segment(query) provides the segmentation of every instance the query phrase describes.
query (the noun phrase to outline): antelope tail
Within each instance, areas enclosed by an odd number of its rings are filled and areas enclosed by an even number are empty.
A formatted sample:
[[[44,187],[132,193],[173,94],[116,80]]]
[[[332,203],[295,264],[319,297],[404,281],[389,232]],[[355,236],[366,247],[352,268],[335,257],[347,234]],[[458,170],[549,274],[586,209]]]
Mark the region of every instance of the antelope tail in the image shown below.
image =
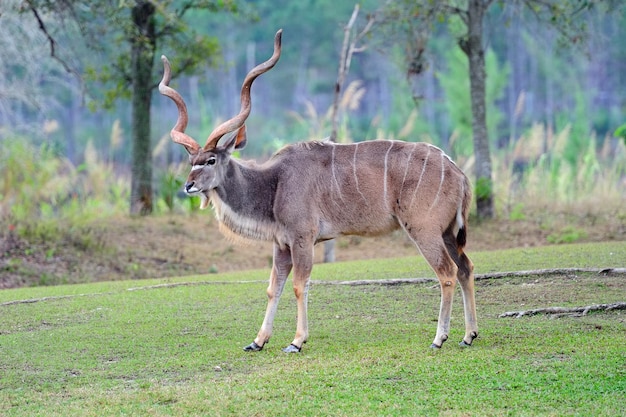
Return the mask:
[[[457,249],[462,249],[466,245],[467,233],[467,224],[472,196],[471,191],[471,186],[467,177],[465,177],[463,187],[463,194],[462,199],[457,210],[456,222],[459,229],[456,238]]]

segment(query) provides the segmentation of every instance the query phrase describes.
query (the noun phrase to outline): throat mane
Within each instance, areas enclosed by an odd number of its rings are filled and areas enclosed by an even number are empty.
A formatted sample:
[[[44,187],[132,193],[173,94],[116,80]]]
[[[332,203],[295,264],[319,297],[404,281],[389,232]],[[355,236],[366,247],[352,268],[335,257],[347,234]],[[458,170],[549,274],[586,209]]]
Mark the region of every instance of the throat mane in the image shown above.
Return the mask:
[[[214,209],[216,217],[219,223],[219,231],[226,237],[236,242],[243,240],[268,241],[273,241],[278,231],[277,223],[263,219],[258,219],[235,212],[226,202],[221,199],[216,191],[210,191],[210,197],[211,203]]]

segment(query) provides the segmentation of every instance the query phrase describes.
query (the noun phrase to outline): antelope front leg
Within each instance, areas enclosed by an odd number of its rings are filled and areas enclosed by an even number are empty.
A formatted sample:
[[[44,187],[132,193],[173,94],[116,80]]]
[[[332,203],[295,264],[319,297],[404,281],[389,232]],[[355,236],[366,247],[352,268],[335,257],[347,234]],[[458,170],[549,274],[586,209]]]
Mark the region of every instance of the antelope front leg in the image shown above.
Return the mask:
[[[270,277],[269,285],[267,289],[268,303],[264,319],[260,330],[254,341],[243,349],[246,351],[260,351],[269,340],[272,333],[274,317],[276,313],[281,295],[283,291],[285,283],[292,267],[291,251],[288,248],[282,249],[274,243],[273,265]]]
[[[308,339],[308,329],[307,308],[309,283],[313,260],[313,245],[305,243],[301,245],[296,244],[292,250],[292,255],[294,267],[293,281],[294,291],[297,303],[297,326],[295,338],[290,345],[283,349],[284,352],[291,353],[300,352],[303,345]]]

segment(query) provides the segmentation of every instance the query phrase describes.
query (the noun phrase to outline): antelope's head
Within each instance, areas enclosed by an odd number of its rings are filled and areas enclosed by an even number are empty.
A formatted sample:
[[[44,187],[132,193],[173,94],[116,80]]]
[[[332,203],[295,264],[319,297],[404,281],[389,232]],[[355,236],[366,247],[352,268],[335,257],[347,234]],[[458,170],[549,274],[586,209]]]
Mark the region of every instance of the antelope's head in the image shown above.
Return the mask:
[[[276,33],[274,41],[274,52],[270,59],[252,69],[246,76],[241,89],[241,108],[239,114],[215,128],[208,137],[206,144],[202,147],[191,137],[184,133],[188,123],[188,114],[186,105],[181,95],[168,85],[171,79],[171,71],[169,62],[165,56],[161,57],[164,67],[164,74],[159,86],[159,92],[173,100],[178,108],[178,119],[170,134],[173,141],[184,146],[188,153],[191,166],[191,171],[185,184],[185,192],[191,196],[197,195],[201,197],[201,209],[207,208],[209,200],[209,192],[219,186],[222,182],[233,151],[244,147],[246,143],[246,129],[244,124],[250,113],[251,107],[250,89],[253,82],[257,77],[271,69],[280,58],[282,29]]]

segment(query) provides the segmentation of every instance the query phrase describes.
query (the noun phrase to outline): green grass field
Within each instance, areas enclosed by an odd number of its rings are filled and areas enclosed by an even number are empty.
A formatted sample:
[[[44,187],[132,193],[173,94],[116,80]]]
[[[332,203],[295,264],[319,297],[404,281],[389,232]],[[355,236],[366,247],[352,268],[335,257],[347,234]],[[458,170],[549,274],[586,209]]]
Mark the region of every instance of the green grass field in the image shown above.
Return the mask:
[[[457,346],[463,335],[462,299],[457,289],[450,340],[439,350],[429,349],[436,327],[440,292],[435,282],[405,285],[321,285],[326,281],[434,276],[419,257],[414,258],[316,265],[309,300],[310,339],[300,354],[285,354],[279,349],[290,342],[295,331],[295,302],[291,291],[286,290],[277,315],[273,339],[260,353],[245,353],[241,348],[253,340],[264,315],[267,270],[160,280],[125,281],[0,291],[0,416],[433,416],[618,416],[626,410],[626,312],[618,311],[592,313],[585,316],[552,318],[544,315],[518,318],[498,318],[505,311],[554,306],[572,307],[626,300],[626,276],[586,273],[479,280],[476,285],[480,335],[470,349]],[[626,241],[476,253],[470,254],[478,273],[564,267],[626,267]]]

